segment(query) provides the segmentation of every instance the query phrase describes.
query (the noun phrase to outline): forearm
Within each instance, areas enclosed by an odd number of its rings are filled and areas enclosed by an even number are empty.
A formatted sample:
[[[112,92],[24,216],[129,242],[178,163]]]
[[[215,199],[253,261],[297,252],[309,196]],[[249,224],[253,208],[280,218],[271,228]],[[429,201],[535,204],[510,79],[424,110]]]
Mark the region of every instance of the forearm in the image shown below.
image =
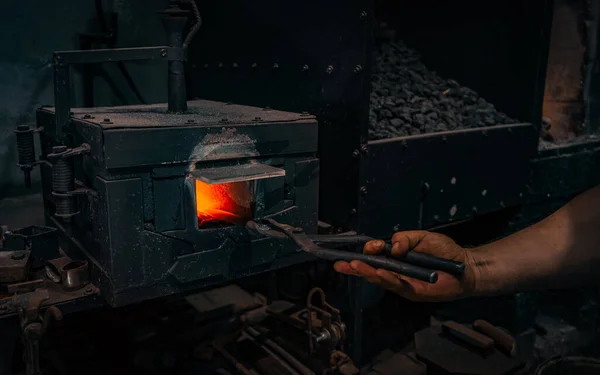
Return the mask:
[[[503,239],[475,249],[473,254],[476,264],[476,293],[485,294],[508,293],[522,291],[571,287],[600,281],[600,186],[580,195],[549,217],[534,225]]]

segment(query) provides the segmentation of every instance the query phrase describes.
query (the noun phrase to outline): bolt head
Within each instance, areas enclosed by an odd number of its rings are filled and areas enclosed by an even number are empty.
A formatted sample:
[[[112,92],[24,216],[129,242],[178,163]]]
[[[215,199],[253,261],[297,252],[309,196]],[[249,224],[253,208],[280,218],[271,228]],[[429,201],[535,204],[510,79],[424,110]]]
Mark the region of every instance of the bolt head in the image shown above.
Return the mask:
[[[359,150],[353,150],[352,155],[353,158],[358,159],[360,156],[361,155]]]
[[[167,51],[166,49],[162,49],[161,51],[161,55],[162,57],[166,57],[167,55]]]
[[[334,68],[332,65],[329,65],[326,70],[327,73],[330,74],[333,72]]]
[[[85,294],[89,294],[88,295],[93,293],[93,288],[89,287],[85,290]]]
[[[363,68],[361,65],[356,65],[355,69],[354,67],[354,72],[357,74],[362,72]]]
[[[361,188],[360,186],[360,192],[362,195],[366,195],[367,193],[367,188],[366,186],[362,186]]]

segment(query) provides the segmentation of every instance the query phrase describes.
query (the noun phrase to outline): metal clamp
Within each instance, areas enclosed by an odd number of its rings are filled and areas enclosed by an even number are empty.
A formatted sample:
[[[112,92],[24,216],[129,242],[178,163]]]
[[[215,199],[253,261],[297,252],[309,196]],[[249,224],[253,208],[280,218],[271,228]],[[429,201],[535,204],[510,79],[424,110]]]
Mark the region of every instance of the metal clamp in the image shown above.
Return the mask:
[[[15,295],[12,300],[13,307],[17,310],[20,320],[23,342],[25,350],[24,357],[27,375],[36,375],[41,374],[39,359],[39,354],[40,342],[52,321],[62,319],[62,314],[56,306],[52,306],[47,309],[44,314],[40,314],[40,308],[42,303],[49,298],[49,292],[45,289],[38,289],[32,293],[20,294]]]
[[[327,303],[324,291],[319,288],[314,288],[309,293],[307,299],[307,330],[309,337],[309,353],[313,354],[319,345],[326,345],[331,349],[335,348],[342,343],[345,336],[345,325],[341,319],[340,311]],[[317,293],[319,296],[319,306],[313,304],[313,298]],[[318,332],[316,332],[316,326],[320,321],[320,327]]]

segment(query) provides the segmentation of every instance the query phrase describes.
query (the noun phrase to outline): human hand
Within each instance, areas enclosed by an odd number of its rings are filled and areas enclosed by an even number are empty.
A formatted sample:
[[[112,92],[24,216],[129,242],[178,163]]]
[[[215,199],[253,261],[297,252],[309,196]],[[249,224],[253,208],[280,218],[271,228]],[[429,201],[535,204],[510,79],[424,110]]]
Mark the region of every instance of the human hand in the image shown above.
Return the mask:
[[[373,283],[413,301],[448,301],[463,298],[474,294],[476,281],[476,261],[472,251],[459,246],[450,238],[441,234],[424,231],[407,231],[395,233],[392,239],[392,256],[400,258],[410,251],[416,251],[443,258],[458,261],[465,263],[465,274],[459,279],[447,273],[439,271],[438,281],[433,284],[418,280],[383,269],[376,269],[358,260],[349,262],[339,261],[334,264],[334,269],[338,272],[350,275],[360,276]],[[367,242],[364,247],[364,254],[376,255],[385,249],[385,242],[378,240]]]

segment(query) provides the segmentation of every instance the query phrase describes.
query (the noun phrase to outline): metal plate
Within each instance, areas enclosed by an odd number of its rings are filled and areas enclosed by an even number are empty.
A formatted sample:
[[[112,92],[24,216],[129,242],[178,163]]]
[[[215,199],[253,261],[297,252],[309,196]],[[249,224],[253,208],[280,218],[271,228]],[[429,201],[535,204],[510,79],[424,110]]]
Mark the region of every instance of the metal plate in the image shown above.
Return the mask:
[[[254,180],[285,176],[285,171],[286,170],[258,163],[251,164],[245,164],[241,165],[197,170],[190,173],[192,177],[208,184],[218,184],[243,181],[250,181]]]
[[[531,124],[518,124],[460,131],[440,133],[370,142],[367,168],[368,182],[364,187],[359,214],[360,218],[358,232],[378,237],[386,237],[399,230],[427,228],[449,222],[467,219],[475,215],[500,209],[517,204],[524,199],[529,175],[529,161],[532,155],[532,146],[537,140],[537,132]]]
[[[304,114],[266,109],[259,107],[255,107],[203,100],[188,101],[188,111],[184,114],[173,115],[168,113],[166,103],[147,105],[140,105],[109,107],[77,108],[71,109],[74,118],[98,125],[105,129],[138,128],[154,127],[228,125],[235,124],[259,124],[269,122],[292,122],[302,120],[315,119],[315,117],[308,114]],[[54,113],[54,107],[49,107],[42,110]]]

